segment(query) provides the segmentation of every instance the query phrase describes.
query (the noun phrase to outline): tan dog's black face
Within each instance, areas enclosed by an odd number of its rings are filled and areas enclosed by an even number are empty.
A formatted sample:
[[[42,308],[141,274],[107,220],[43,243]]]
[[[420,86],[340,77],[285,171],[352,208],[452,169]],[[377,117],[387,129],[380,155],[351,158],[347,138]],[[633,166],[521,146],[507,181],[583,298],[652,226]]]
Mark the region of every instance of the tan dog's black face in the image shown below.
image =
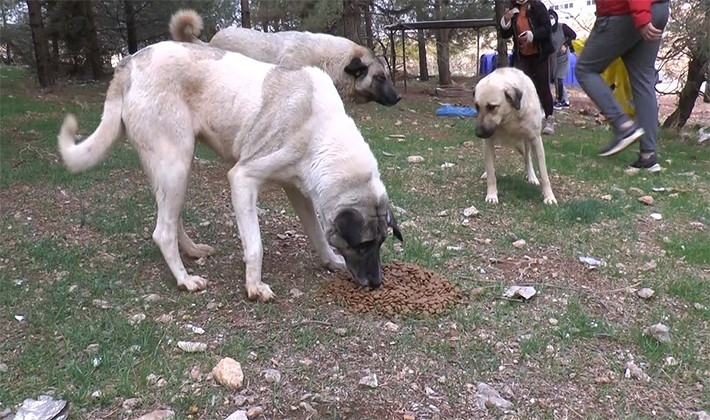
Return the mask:
[[[355,78],[355,103],[365,103],[374,101],[382,105],[389,106],[395,105],[401,99],[400,95],[396,92],[390,78],[386,64],[382,58],[376,56],[370,52],[365,54],[361,57],[354,57],[344,69],[346,73]]]
[[[352,279],[360,285],[376,288],[382,284],[380,249],[388,234],[388,228],[392,227],[394,236],[402,242],[403,239],[391,210],[388,204],[374,206],[366,206],[362,211],[354,207],[346,208],[338,212],[331,227],[326,230],[329,244],[338,250],[343,257],[348,271]]]
[[[510,113],[521,110],[522,91],[519,89],[510,85],[503,87],[489,82],[489,80],[484,79],[475,87],[474,94],[474,105],[477,111],[477,123],[475,131],[476,136],[480,138],[490,138]]]

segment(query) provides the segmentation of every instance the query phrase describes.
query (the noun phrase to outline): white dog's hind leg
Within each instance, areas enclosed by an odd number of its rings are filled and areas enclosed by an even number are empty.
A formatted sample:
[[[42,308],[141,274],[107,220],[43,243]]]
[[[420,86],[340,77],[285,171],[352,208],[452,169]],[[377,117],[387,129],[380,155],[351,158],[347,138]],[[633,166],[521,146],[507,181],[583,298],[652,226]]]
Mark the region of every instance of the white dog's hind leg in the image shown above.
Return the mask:
[[[182,217],[180,217],[178,225],[178,243],[180,248],[190,257],[198,259],[212,255],[215,251],[213,247],[205,244],[196,244],[187,234],[185,230]]]
[[[346,270],[346,266],[342,256],[336,255],[328,243],[322,228],[318,221],[312,200],[301,193],[301,191],[294,187],[284,187],[284,191],[292,204],[301,222],[304,229],[324,266],[331,270]]]
[[[535,185],[539,185],[540,183],[535,173],[533,165],[531,150],[531,146],[529,142],[525,140],[524,145],[524,152],[523,154],[525,161],[526,178],[529,183]]]
[[[231,187],[233,205],[236,215],[236,219],[243,248],[246,274],[246,291],[249,299],[258,299],[262,301],[268,301],[275,296],[270,287],[261,280],[263,254],[263,247],[261,239],[256,202],[260,182],[253,177],[249,176],[244,167],[237,164],[229,171],[228,175]]]
[[[540,135],[538,134],[535,139],[533,145],[533,151],[537,158],[541,181],[541,187],[544,198],[544,204],[557,204],[557,202],[551,187],[546,166],[546,161],[543,143]]]
[[[494,166],[495,156],[494,141],[491,139],[486,139],[483,141],[484,145],[484,151],[485,173],[487,181],[487,189],[486,202],[495,204],[498,203],[497,188],[497,184]]]
[[[168,266],[176,279],[178,287],[191,291],[196,291],[204,289],[207,283],[206,279],[188,274],[180,257],[178,247],[178,233],[180,221],[180,214],[186,193],[190,166],[189,160],[192,156],[192,151],[181,151],[177,153],[170,153],[174,158],[168,161],[162,158],[143,156],[145,160],[144,166],[150,174],[154,187],[158,210],[156,227],[153,233],[153,239],[160,249]],[[158,140],[156,140],[156,153],[167,152],[161,147],[157,147]],[[188,159],[184,162],[180,162],[179,158],[184,156]],[[164,141],[163,145],[169,143]]]

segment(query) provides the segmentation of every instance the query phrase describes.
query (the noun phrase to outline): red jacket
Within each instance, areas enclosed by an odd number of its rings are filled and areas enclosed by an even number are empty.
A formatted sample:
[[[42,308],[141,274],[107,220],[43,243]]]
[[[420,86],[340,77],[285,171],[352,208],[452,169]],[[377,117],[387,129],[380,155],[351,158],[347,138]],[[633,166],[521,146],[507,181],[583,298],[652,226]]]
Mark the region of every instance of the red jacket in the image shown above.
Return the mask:
[[[664,0],[596,0],[596,10],[597,16],[609,16],[624,15],[628,14],[632,15],[636,27],[639,28],[651,22],[651,4]]]

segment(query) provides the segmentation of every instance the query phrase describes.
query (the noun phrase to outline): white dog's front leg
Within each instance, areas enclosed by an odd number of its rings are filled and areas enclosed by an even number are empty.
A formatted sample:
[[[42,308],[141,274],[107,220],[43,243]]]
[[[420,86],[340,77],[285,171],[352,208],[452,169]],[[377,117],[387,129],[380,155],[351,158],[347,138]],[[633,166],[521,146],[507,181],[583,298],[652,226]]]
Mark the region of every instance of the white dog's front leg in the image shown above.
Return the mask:
[[[243,167],[236,165],[230,170],[228,175],[231,187],[233,205],[236,215],[236,219],[243,248],[246,274],[246,291],[249,299],[258,299],[262,301],[267,301],[273,298],[274,294],[268,285],[262,282],[261,278],[263,251],[260,233],[256,202],[260,183],[255,179],[247,174]]]
[[[535,173],[532,160],[531,147],[530,143],[525,140],[524,153],[526,176],[528,183],[535,185],[540,185],[539,181]]]
[[[546,161],[543,143],[541,136],[537,136],[533,144],[533,151],[537,158],[541,181],[541,187],[544,198],[544,204],[557,204],[557,201],[552,190],[546,166]]]
[[[485,173],[487,181],[487,189],[486,202],[491,203],[498,203],[497,188],[497,184],[494,166],[495,156],[494,142],[491,138],[483,140],[484,147],[484,151]]]
[[[304,196],[302,192],[294,187],[284,187],[284,190],[300,220],[304,229],[324,266],[331,270],[345,270],[346,268],[343,257],[334,253],[328,242],[321,226],[318,221],[312,200],[308,197]]]

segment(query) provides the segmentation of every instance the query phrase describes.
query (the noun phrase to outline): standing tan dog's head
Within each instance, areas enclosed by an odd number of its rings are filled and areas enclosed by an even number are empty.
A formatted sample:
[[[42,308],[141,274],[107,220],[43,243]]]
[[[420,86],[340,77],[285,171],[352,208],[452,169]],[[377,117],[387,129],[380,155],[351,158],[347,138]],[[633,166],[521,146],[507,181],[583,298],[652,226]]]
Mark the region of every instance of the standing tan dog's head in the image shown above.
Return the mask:
[[[374,101],[382,105],[389,106],[394,105],[400,101],[401,97],[394,89],[386,63],[383,58],[375,55],[372,51],[359,47],[351,60],[343,70],[349,75],[355,78],[355,96],[354,101],[357,103],[365,103]]]
[[[360,200],[338,211],[330,227],[326,227],[327,238],[330,245],[337,249],[344,259],[347,269],[353,280],[362,286],[379,287],[382,283],[382,275],[380,253],[380,249],[388,234],[390,226],[396,239],[404,240],[385,196],[375,201],[374,195],[368,195],[369,199]]]
[[[506,122],[510,115],[520,111],[523,93],[519,88],[510,83],[504,83],[502,87],[499,79],[497,80],[489,75],[481,80],[475,87],[474,92],[474,105],[477,111],[477,123],[475,131],[476,136],[480,138],[490,138],[496,131],[499,126]]]

